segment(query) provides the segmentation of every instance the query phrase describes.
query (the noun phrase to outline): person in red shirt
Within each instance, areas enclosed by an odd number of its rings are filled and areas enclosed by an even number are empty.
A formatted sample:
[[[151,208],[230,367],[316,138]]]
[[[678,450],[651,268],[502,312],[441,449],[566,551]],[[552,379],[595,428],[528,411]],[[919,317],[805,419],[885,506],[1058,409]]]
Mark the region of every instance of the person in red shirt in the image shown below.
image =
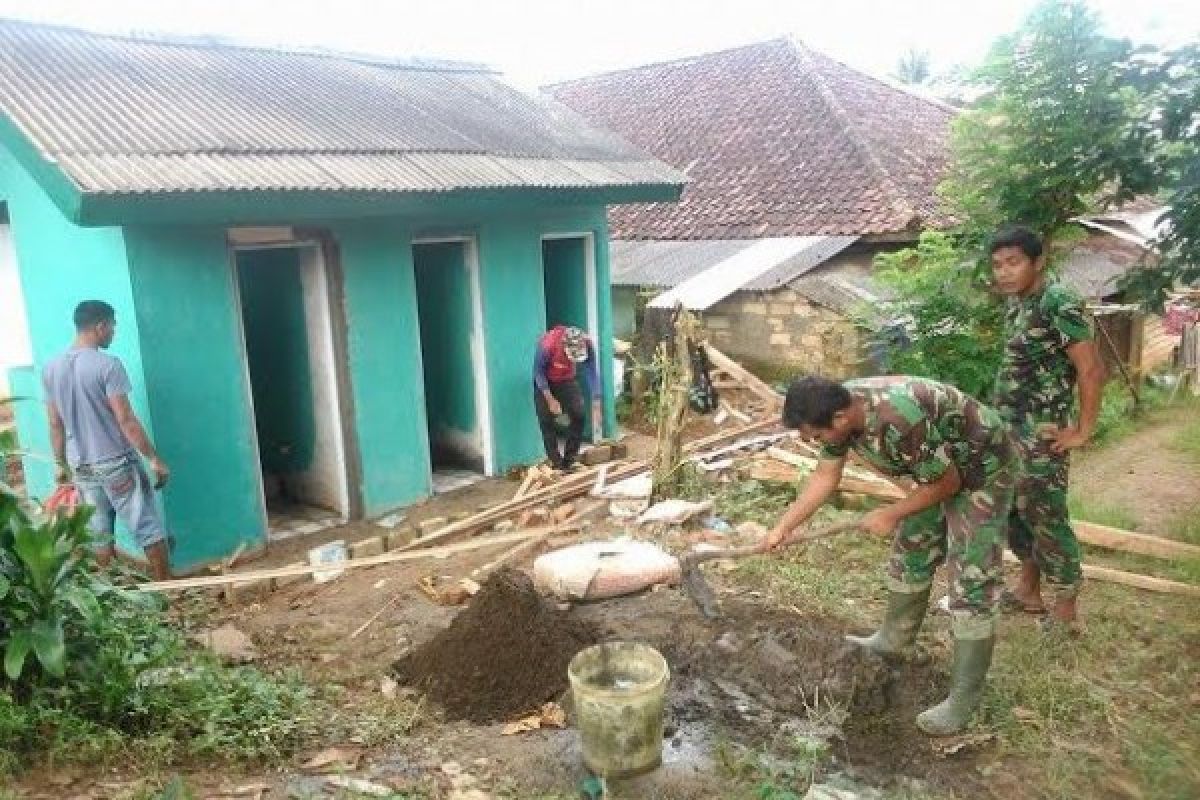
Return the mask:
[[[570,470],[574,465],[582,443],[585,420],[584,394],[579,382],[581,365],[593,402],[593,419],[599,418],[601,389],[595,345],[579,328],[557,325],[542,335],[538,343],[533,372],[535,408],[546,454],[552,466],[560,470]],[[559,444],[560,434],[564,440],[561,450]]]

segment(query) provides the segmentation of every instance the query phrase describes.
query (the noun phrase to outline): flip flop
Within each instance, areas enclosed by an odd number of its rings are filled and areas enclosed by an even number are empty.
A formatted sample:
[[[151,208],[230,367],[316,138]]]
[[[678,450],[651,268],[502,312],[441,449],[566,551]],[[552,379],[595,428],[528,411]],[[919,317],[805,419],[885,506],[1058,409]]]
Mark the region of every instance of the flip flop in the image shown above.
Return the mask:
[[[1021,600],[1015,593],[1008,589],[1005,589],[1000,596],[999,605],[1001,611],[1005,613],[1023,613],[1035,616],[1043,616],[1047,614],[1047,608],[1043,605],[1030,605]]]

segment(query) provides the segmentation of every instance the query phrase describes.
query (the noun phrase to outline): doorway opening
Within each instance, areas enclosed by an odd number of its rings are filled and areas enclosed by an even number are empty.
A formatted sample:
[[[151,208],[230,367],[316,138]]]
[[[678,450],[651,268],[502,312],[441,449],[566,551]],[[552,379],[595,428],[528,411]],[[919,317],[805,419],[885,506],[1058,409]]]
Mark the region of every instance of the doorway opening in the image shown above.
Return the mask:
[[[412,245],[428,431],[435,494],[468,485],[493,472],[486,363],[484,356],[479,271],[474,240],[460,238],[444,240],[419,240]]]
[[[542,253],[547,329],[559,325],[574,326],[586,331],[597,348],[598,359],[599,332],[593,236],[589,233],[543,236]],[[585,395],[585,440],[595,441],[601,438],[600,420],[593,420],[590,396]],[[586,394],[591,391],[591,386],[583,386]],[[602,375],[603,371],[597,362],[597,371]]]
[[[299,243],[275,246],[236,248],[234,252],[252,404],[271,539],[318,532],[349,519],[350,503],[339,387],[338,361],[335,354],[329,276],[320,244]]]

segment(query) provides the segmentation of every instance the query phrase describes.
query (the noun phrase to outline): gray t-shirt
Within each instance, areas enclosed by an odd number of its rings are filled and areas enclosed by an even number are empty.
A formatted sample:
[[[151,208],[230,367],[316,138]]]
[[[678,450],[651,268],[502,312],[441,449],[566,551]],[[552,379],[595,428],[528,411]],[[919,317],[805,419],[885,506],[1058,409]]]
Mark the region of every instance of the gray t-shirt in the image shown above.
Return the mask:
[[[129,378],[120,360],[97,349],[89,348],[72,348],[48,363],[43,372],[43,385],[47,399],[55,405],[65,425],[67,458],[72,467],[97,464],[131,453],[133,448],[121,430],[115,415],[108,404],[108,398],[127,394],[132,390]]]

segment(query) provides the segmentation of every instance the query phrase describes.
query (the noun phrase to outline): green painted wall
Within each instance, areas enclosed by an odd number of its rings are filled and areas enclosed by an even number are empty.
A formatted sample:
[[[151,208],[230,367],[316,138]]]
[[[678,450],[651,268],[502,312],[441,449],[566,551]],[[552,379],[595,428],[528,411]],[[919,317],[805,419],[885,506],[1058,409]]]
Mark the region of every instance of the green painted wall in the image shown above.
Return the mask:
[[[172,481],[164,493],[166,517],[177,544],[172,558],[181,571],[230,555],[243,542],[251,549],[265,542],[266,520],[261,501],[261,480],[243,359],[239,314],[235,301],[234,277],[222,227],[126,228],[125,238],[139,326],[144,343],[143,363],[149,408],[155,423],[155,443],[173,468]]]
[[[248,365],[254,401],[254,414],[263,469],[269,473],[282,474],[305,471],[312,464],[316,436],[306,314],[298,248],[271,248],[239,251],[236,257]]]
[[[410,229],[393,221],[388,223],[338,224],[332,228],[339,246],[344,285],[350,377],[353,388],[354,421],[361,458],[364,511],[370,517],[426,497],[431,492],[429,441],[423,412],[425,404]]]
[[[128,270],[124,240],[120,228],[81,228],[69,223],[51,199],[8,153],[0,148],[0,196],[7,204],[29,324],[36,376],[48,360],[69,346],[74,336],[72,314],[75,306],[84,299],[103,299],[115,308],[118,323],[117,334],[110,352],[122,360],[134,387],[130,400],[152,439],[155,427],[147,405],[140,332]],[[27,374],[14,376],[14,389],[30,399],[15,406],[22,446],[44,457],[24,460],[30,492],[42,497],[54,488],[51,449],[40,380]],[[121,533],[117,544],[131,552],[138,552],[129,537]]]
[[[175,474],[163,496],[169,524],[177,538],[176,567],[185,569],[232,552],[240,541],[261,543],[265,527],[252,420],[233,278],[222,226],[151,225],[119,229],[75,227],[10,158],[0,158],[0,191],[9,204],[38,367],[71,341],[70,312],[80,299],[99,296],[116,306],[120,323],[114,353],[124,359],[134,384],[133,403]],[[344,410],[352,415],[361,483],[364,512],[373,516],[420,499],[430,492],[430,462],[412,239],[450,233],[477,237],[485,336],[483,347],[491,384],[488,400],[497,470],[542,458],[532,399],[532,362],[537,338],[547,327],[542,235],[592,232],[595,236],[599,298],[600,354],[608,433],[614,429],[611,389],[611,316],[604,209],[599,205],[532,205],[528,197],[443,206],[435,199],[413,207],[410,216],[319,223],[332,233],[341,273],[350,391]],[[24,443],[47,453],[48,435],[39,402],[17,409]],[[50,467],[34,461],[27,466],[35,493],[50,489]],[[14,374],[14,385],[39,393],[35,376]]]
[[[421,347],[426,400],[427,422],[435,463],[459,464],[482,469],[482,454],[478,440],[479,421],[476,406],[476,379],[471,347],[474,317],[469,273],[465,261],[465,245],[457,242],[415,245],[413,252],[417,298],[420,319]]]
[[[637,287],[621,286],[612,288],[611,296],[614,336],[631,342],[635,333],[636,325],[636,300],[638,291]]]
[[[586,239],[580,238],[552,239],[543,241],[544,282],[546,302],[547,328],[559,324],[575,326],[585,330],[589,329],[586,277]]]

